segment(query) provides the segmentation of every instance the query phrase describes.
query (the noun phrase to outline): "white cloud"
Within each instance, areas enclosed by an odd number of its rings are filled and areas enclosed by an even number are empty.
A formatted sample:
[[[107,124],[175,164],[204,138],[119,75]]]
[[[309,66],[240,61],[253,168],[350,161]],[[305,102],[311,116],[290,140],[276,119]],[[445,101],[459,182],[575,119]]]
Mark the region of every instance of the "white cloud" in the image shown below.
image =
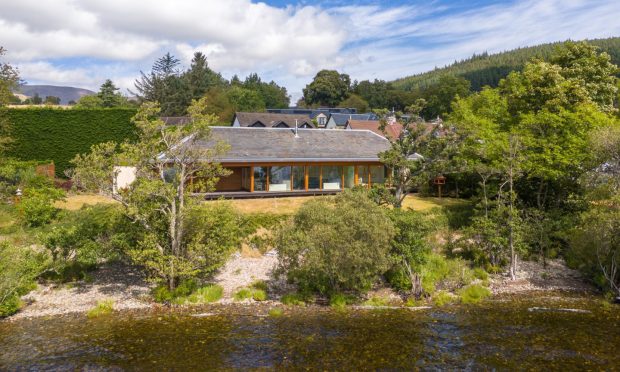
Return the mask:
[[[418,5],[388,6],[389,2],[360,6],[339,4],[332,7],[299,5],[280,8],[244,0],[131,0],[61,0],[51,1],[29,0],[0,0],[0,43],[9,50],[9,59],[20,67],[23,78],[31,82],[67,84],[96,89],[105,78],[111,78],[124,88],[131,88],[140,70],[149,70],[154,59],[169,51],[177,55],[187,67],[194,52],[200,50],[207,55],[211,66],[228,77],[257,71],[264,79],[273,79],[286,86],[296,99],[304,86],[320,68],[333,68],[351,74],[354,79],[391,79],[421,72],[484,51],[494,52],[551,41],[620,35],[620,7],[615,0],[524,0],[455,12],[445,2],[435,1]]]

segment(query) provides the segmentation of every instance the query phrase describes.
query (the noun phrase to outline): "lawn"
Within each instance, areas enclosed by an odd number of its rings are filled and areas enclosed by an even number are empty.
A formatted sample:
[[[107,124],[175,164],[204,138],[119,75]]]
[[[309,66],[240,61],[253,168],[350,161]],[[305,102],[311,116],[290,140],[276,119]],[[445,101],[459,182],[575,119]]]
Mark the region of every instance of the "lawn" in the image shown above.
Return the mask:
[[[94,205],[100,203],[110,204],[111,203],[117,203],[112,199],[105,196],[94,194],[76,194],[67,196],[65,200],[57,202],[55,205],[58,208],[69,210],[78,210],[85,205]]]
[[[294,214],[303,203],[314,198],[327,197],[325,196],[308,196],[306,197],[265,198],[257,199],[244,199],[232,200],[231,202],[237,209],[243,213],[249,213]],[[461,205],[466,202],[461,199],[429,197],[423,197],[413,194],[407,196],[403,204],[403,208],[419,211],[427,211],[437,207],[441,208]]]

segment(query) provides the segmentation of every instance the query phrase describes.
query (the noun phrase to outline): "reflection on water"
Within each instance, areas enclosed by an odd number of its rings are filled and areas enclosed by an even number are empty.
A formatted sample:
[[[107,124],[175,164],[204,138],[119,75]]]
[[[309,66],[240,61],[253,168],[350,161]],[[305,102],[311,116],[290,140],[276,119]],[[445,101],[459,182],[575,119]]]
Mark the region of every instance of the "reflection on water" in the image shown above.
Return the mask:
[[[277,369],[307,368],[328,370],[381,369],[429,369],[446,368],[472,370],[487,369],[534,369],[543,366],[559,369],[613,369],[620,365],[620,309],[605,310],[591,299],[534,299],[525,297],[503,301],[491,301],[479,306],[456,306],[419,311],[403,310],[351,310],[343,313],[315,307],[288,309],[283,317],[273,318],[266,316],[269,307],[208,307],[213,316],[195,317],[191,314],[206,309],[159,311],[140,313],[120,313],[97,319],[89,319],[80,315],[0,323],[0,370],[74,370],[78,369],[97,370],[187,370],[260,368]],[[542,305],[549,307],[569,307],[588,309],[592,313],[530,312],[527,308]]]

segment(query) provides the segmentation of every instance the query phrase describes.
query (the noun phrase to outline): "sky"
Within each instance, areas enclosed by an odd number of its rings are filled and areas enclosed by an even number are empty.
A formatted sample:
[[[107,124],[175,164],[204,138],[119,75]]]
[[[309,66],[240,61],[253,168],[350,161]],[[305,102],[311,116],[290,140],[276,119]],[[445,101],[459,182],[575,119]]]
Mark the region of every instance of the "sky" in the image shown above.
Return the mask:
[[[333,69],[349,74],[353,80],[377,79],[390,80],[430,70],[485,51],[491,53],[550,42],[620,36],[620,0],[515,0],[511,1],[467,0],[388,1],[354,0],[295,1],[273,0],[262,2],[246,0],[0,0],[0,45],[9,51],[3,59],[18,67],[22,78],[28,83],[72,86],[96,90],[109,77],[127,94],[141,71],[150,71],[153,62],[168,51],[188,67],[194,51],[201,51],[207,55],[210,66],[228,78],[235,74],[244,77],[255,71],[266,81],[273,80],[286,87],[295,102],[304,87],[320,69]]]

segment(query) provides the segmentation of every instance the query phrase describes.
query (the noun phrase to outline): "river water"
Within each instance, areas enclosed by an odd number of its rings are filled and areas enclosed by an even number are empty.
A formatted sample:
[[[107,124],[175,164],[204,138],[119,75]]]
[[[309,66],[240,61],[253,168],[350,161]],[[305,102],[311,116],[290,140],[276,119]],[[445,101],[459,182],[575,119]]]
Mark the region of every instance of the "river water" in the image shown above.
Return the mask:
[[[90,370],[229,370],[233,369],[400,370],[422,369],[495,370],[533,369],[566,370],[620,370],[620,306],[603,306],[597,298],[548,295],[507,297],[487,301],[479,305],[456,305],[423,310],[355,310],[339,311],[320,307],[288,308],[281,317],[267,316],[270,305],[248,306],[215,306],[182,310],[159,310],[136,312],[121,312],[94,319],[78,315],[0,322],[0,370]],[[583,312],[574,312],[561,309],[577,309]]]

